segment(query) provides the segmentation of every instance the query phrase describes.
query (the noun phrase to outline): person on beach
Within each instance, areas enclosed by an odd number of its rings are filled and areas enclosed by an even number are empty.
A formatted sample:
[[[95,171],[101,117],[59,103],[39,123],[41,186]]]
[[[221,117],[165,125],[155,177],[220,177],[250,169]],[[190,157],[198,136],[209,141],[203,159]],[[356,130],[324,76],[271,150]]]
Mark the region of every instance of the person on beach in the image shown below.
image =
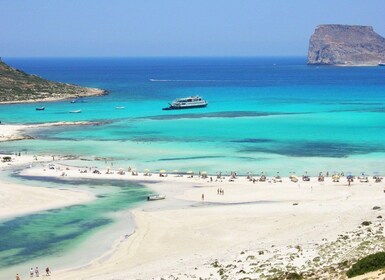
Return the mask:
[[[19,274],[16,274],[16,280],[20,280]]]
[[[49,276],[50,274],[50,270],[48,266],[45,271],[46,271],[46,276]]]
[[[203,195],[203,192],[201,197],[203,202],[204,200],[204,194]]]
[[[39,277],[39,271],[38,267],[36,267],[35,272],[35,276],[38,277]]]
[[[34,275],[34,271],[32,267],[30,270],[30,277],[33,277]]]

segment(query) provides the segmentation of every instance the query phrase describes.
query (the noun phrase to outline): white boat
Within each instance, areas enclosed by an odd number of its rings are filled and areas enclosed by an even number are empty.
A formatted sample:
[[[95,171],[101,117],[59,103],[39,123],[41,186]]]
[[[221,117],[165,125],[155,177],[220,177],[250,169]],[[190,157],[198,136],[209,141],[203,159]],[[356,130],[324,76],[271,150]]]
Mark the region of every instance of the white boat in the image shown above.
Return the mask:
[[[71,111],[69,112],[71,113],[81,113],[81,110],[73,110]]]
[[[117,106],[116,109],[125,109],[125,107],[123,106]]]
[[[147,196],[147,200],[150,201],[161,200],[166,198],[166,196],[164,195],[160,195],[155,194]]]
[[[380,62],[379,64],[378,62],[378,66],[385,66],[385,63]]]
[[[208,102],[201,97],[199,96],[189,96],[191,97],[181,98],[175,99],[170,105],[169,107],[163,108],[163,110],[173,110],[184,109],[199,108],[206,107],[208,104]]]

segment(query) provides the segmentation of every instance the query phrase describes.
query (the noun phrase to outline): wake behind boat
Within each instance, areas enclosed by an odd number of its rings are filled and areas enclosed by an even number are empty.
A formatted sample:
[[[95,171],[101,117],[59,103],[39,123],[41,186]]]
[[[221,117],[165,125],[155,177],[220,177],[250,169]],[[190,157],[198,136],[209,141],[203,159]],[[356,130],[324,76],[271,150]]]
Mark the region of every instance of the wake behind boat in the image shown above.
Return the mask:
[[[71,113],[81,113],[81,110],[71,110],[73,111],[68,111]]]
[[[169,107],[163,108],[163,110],[173,110],[184,109],[199,108],[206,107],[208,104],[209,103],[202,98],[203,97],[197,96],[191,96],[189,97],[176,99],[171,103]]]

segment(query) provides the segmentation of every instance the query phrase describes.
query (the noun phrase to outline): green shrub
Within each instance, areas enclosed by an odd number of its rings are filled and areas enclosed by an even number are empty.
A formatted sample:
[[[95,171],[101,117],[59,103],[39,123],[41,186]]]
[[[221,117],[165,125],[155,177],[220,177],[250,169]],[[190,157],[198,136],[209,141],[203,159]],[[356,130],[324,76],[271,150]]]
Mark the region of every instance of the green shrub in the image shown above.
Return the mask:
[[[368,272],[375,271],[385,267],[385,252],[378,252],[380,253],[373,254],[366,257],[360,260],[355,264],[347,271],[347,275],[349,278],[367,273]]]
[[[290,273],[289,272],[286,276],[286,279],[289,280],[299,280],[303,279],[301,275],[297,273],[293,272]]]

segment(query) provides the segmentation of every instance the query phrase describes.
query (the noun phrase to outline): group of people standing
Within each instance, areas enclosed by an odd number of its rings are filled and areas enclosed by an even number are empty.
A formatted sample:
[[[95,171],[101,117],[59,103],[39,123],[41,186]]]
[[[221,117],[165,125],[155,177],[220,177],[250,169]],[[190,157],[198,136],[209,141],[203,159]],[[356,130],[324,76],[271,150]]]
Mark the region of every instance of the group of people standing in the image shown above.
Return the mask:
[[[39,277],[40,276],[39,269],[37,266],[35,269],[31,268],[30,271],[30,278],[37,277]],[[46,274],[46,276],[50,276],[51,271],[50,270],[48,266],[45,270]],[[16,280],[21,280],[19,274],[16,274]]]
[[[30,277],[39,277],[39,270],[37,266],[34,271],[32,267],[30,270]],[[45,270],[46,274],[46,276],[49,276],[50,274],[50,270],[48,266]]]
[[[224,195],[224,190],[222,188],[218,188],[217,191],[217,195]]]

